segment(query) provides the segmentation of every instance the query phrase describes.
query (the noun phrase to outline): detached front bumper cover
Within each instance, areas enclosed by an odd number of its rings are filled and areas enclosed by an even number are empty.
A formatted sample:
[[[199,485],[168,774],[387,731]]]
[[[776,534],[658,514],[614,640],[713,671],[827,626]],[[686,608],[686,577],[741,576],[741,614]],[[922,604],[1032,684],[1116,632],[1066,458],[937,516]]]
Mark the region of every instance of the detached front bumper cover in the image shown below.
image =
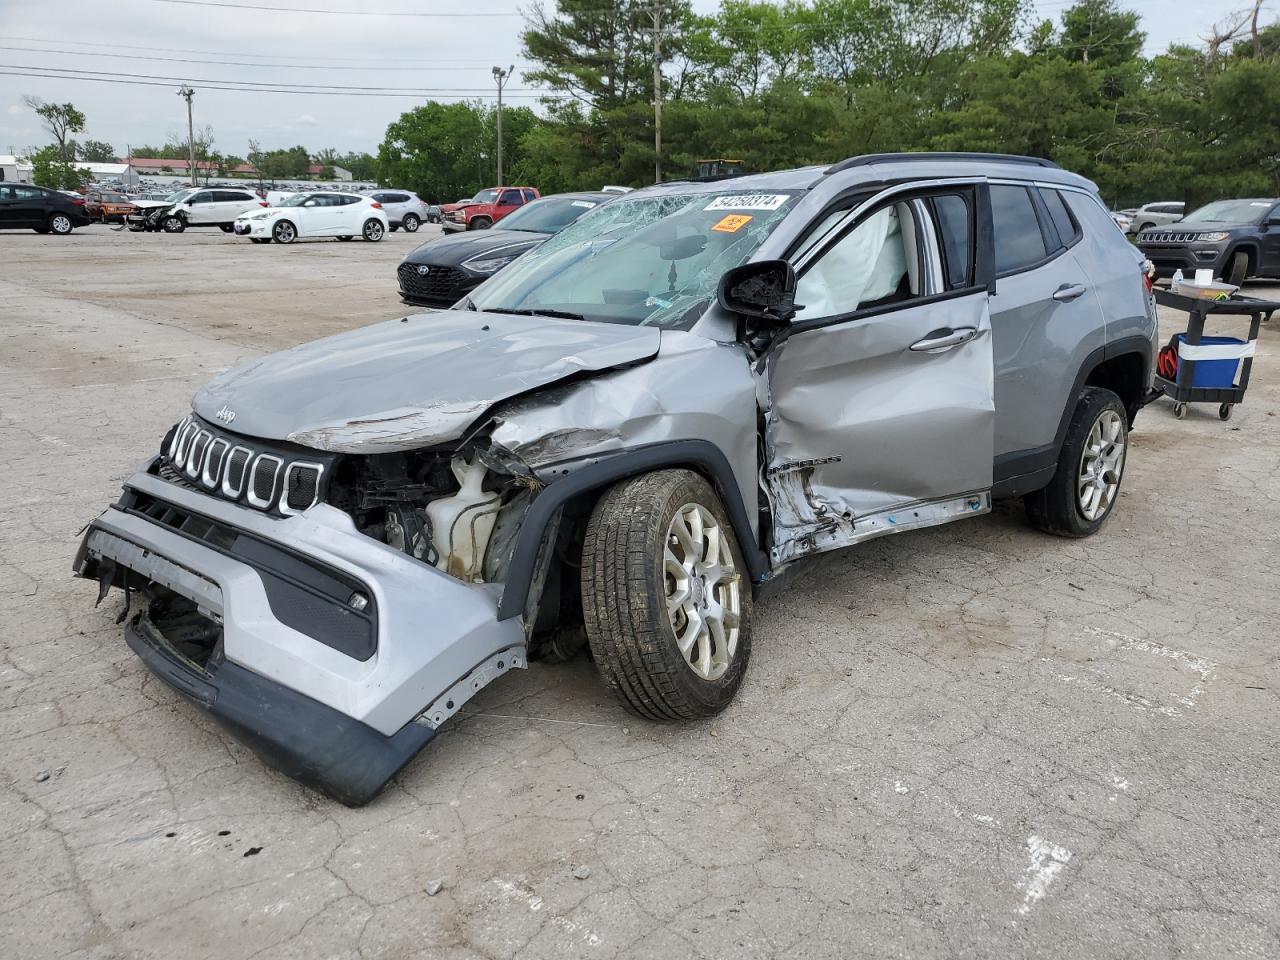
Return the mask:
[[[181,639],[167,638],[145,609],[128,622],[125,639],[151,670],[230,729],[270,765],[350,806],[369,801],[473,694],[506,671],[525,666],[525,636],[519,619],[497,620],[498,589],[461,582],[357,531],[347,515],[325,504],[281,520],[141,472],[130,477],[121,500],[90,524],[75,562],[75,573],[104,585],[140,589],[156,585],[189,602],[219,636],[213,653],[201,664],[180,652]],[[334,579],[359,585],[376,617],[373,652],[345,652],[333,622],[348,619],[323,587]]]

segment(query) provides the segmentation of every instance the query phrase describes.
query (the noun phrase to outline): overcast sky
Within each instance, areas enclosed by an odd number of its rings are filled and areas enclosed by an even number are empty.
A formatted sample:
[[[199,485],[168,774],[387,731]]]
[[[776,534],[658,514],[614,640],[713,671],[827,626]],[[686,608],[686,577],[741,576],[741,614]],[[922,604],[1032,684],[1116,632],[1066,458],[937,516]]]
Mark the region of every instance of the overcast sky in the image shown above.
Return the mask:
[[[426,97],[308,95],[209,89],[207,83],[230,80],[272,84],[321,84],[442,91],[430,95],[439,101],[496,94],[491,67],[517,65],[508,89],[511,103],[537,103],[520,77],[519,34],[523,24],[517,0],[476,0],[472,5],[429,0],[216,0],[224,6],[199,6],[183,0],[0,0],[0,71],[31,67],[66,68],[154,80],[155,86],[0,75],[0,153],[20,151],[49,139],[22,99],[24,93],[59,102],[72,101],[87,114],[88,127],[81,137],[109,141],[122,155],[128,145],[161,144],[171,132],[185,135],[186,113],[173,78],[188,79],[196,89],[196,125],[212,124],[219,151],[244,155],[252,136],[268,149],[302,143],[314,152],[324,147],[375,152],[389,122]],[[1193,42],[1214,22],[1245,6],[1245,0],[1200,0],[1195,4],[1165,0],[1122,0],[1122,5],[1142,14],[1148,53],[1165,49],[1171,42]],[[412,13],[438,11],[445,16],[357,16],[228,8],[236,4],[257,6]],[[1056,20],[1069,0],[1036,0],[1040,15]],[[217,64],[134,59],[125,54],[161,58],[237,61]],[[692,0],[696,11],[714,11],[718,0]],[[499,16],[460,16],[462,10]]]

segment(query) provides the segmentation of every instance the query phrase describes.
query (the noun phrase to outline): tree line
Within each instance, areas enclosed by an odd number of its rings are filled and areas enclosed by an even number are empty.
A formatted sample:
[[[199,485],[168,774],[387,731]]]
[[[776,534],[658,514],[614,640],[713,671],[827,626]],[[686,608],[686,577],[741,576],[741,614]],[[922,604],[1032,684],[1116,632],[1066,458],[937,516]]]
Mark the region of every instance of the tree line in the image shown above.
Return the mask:
[[[534,65],[523,78],[548,92],[541,113],[522,107],[503,110],[507,181],[551,192],[654,181],[653,88],[654,46],[662,79],[663,178],[687,177],[699,159],[732,158],[757,171],[823,163],[862,153],[911,150],[989,151],[1043,156],[1097,181],[1106,200],[1117,206],[1169,198],[1196,203],[1221,196],[1280,193],[1280,23],[1260,24],[1260,2],[1224,24],[1189,24],[1208,31],[1203,44],[1180,45],[1146,58],[1140,17],[1112,0],[1082,0],[1062,12],[1057,22],[1034,20],[1030,0],[725,0],[711,16],[695,15],[686,0],[555,0],[555,8],[534,7],[522,36],[525,55]],[[377,157],[380,178],[447,202],[493,184],[494,109],[478,102],[432,103],[408,111],[390,125]],[[662,3],[663,29],[654,45],[652,8]]]

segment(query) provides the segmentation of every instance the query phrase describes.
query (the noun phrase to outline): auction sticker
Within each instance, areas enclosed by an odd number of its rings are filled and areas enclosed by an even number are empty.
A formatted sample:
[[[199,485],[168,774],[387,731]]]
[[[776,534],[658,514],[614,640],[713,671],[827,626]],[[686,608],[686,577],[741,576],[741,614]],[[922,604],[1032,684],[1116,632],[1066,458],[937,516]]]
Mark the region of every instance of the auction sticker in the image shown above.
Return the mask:
[[[714,199],[703,209],[707,211],[724,210],[756,210],[769,211],[776,210],[789,199],[789,195],[745,194],[741,195],[720,196]]]
[[[749,215],[739,215],[731,214],[726,216],[710,228],[715,232],[734,233],[738,231],[754,218]]]

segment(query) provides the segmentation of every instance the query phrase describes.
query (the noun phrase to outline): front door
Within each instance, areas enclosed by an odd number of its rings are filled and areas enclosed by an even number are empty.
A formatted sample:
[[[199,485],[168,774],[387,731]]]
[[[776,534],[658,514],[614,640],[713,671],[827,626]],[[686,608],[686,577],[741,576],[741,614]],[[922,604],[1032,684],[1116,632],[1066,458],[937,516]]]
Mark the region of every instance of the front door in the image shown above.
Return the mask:
[[[503,189],[495,205],[494,216],[495,220],[506,216],[523,204],[523,198],[519,189]]]
[[[991,272],[989,201],[985,183],[962,182],[894,188],[851,208],[822,214],[795,260],[797,314],[786,337],[768,356],[765,409],[766,487],[773,516],[772,562],[777,564],[886,533],[941,523],[989,511],[994,447],[993,353],[988,301]]]
[[[190,198],[188,202],[187,219],[189,223],[195,225],[208,224],[216,222],[217,214],[213,191],[205,190],[198,192]]]

